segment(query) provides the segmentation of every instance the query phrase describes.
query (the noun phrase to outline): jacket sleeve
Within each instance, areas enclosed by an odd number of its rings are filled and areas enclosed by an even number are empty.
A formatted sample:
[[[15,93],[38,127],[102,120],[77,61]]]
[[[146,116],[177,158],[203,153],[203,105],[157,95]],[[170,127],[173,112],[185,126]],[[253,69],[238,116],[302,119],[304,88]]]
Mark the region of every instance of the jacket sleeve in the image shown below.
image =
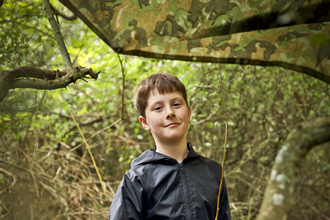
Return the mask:
[[[118,188],[114,198],[110,207],[109,220],[142,220],[143,218],[142,211],[143,205],[143,189],[142,184],[138,177],[133,175],[129,173],[126,173],[123,178]]]
[[[219,211],[218,220],[231,220],[231,215],[229,203],[227,190],[226,186],[225,179],[223,179],[223,183],[221,191],[220,200]]]

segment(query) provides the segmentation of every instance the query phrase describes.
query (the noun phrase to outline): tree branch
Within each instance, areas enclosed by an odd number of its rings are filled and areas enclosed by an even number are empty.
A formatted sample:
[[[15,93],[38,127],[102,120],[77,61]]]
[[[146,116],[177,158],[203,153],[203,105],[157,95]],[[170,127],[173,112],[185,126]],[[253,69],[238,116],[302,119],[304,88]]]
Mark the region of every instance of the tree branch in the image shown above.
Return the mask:
[[[36,89],[51,90],[60,88],[64,88],[68,85],[75,82],[79,79],[90,77],[97,80],[99,72],[93,72],[92,69],[79,66],[73,69],[75,74],[70,77],[66,70],[46,70],[34,67],[23,66],[8,70],[2,72],[0,76],[0,103],[5,98],[8,93],[9,89],[22,88],[31,88]]]
[[[0,191],[0,195],[1,195],[7,192],[7,190],[11,189],[15,184],[17,181],[17,177],[15,175],[8,171],[0,167],[0,172],[1,172],[9,176],[13,179],[13,181],[11,185],[7,186],[6,187],[5,189]]]
[[[78,17],[74,14],[70,16],[67,15],[63,13],[58,10],[52,5],[50,4],[51,9],[52,9],[55,14],[60,16],[64,19],[69,21],[73,21]]]
[[[52,10],[52,6],[50,5],[49,0],[43,0],[43,4],[50,24],[53,31],[54,37],[61,53],[62,58],[65,64],[66,70],[59,71],[47,70],[31,67],[26,66],[15,68],[10,70],[2,71],[0,77],[0,103],[8,95],[9,89],[20,88],[31,88],[38,89],[51,90],[60,88],[64,88],[71,83],[75,82],[79,79],[84,79],[88,75],[92,78],[97,79],[99,72],[95,73],[90,69],[80,66],[73,68],[71,61],[70,56],[67,50],[58,25],[54,17],[54,14]]]
[[[302,162],[306,155],[314,146],[330,141],[330,118],[322,118],[309,122],[303,124],[289,134],[288,138],[277,155],[275,163],[272,169],[271,174],[264,196],[263,202],[256,220],[271,220],[286,219],[289,212],[292,206],[292,199],[294,191],[294,185],[295,181],[298,176],[298,172]]]
[[[4,71],[2,73],[5,78],[10,77],[14,79],[14,78],[25,77],[30,77],[40,79],[44,79],[53,80],[56,78],[56,74],[59,76],[57,77],[61,77],[67,74],[65,70],[60,71],[58,70],[47,70],[34,67],[30,66],[22,66],[20,67],[19,67]]]
[[[74,75],[71,61],[70,56],[67,50],[63,39],[58,25],[54,17],[54,14],[52,10],[50,5],[49,0],[43,0],[44,9],[45,9],[47,16],[47,17],[52,28],[55,39],[57,43],[62,56],[63,60],[65,64],[66,70],[70,73],[68,74],[69,78],[73,73]]]

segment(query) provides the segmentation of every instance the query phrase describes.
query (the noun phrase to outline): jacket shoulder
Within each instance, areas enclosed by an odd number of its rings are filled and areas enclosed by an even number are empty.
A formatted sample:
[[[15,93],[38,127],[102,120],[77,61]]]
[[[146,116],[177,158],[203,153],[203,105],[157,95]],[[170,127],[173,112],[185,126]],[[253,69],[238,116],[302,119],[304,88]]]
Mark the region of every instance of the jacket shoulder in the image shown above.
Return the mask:
[[[152,164],[138,164],[136,165],[131,167],[131,169],[126,172],[125,175],[130,179],[138,178],[139,179],[143,179],[147,178],[148,175],[152,169]]]
[[[144,152],[138,157],[132,161],[130,170],[128,170],[125,174],[125,176],[132,180],[134,179],[138,179],[142,180],[144,179],[148,179],[150,172],[153,168],[154,165],[151,162],[153,158],[152,157],[149,150],[148,150]]]
[[[203,163],[207,165],[212,173],[216,176],[219,181],[220,181],[221,177],[222,170],[222,166],[217,162],[209,158],[201,156],[200,158],[199,156],[199,160]]]
[[[217,162],[211,159],[206,157],[200,156],[199,158],[201,161],[202,162],[210,166],[217,167],[217,168],[221,168],[222,166]]]

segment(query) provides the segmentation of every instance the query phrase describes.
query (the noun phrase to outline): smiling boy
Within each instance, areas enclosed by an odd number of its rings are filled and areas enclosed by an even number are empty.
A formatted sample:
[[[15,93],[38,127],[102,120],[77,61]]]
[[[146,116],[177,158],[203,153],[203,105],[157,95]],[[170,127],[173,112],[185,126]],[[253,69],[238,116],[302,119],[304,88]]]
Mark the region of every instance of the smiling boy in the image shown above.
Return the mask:
[[[152,220],[163,220],[167,219],[176,220],[215,220],[218,190],[221,174],[221,166],[216,162],[201,156],[194,151],[190,143],[186,142],[186,134],[189,124],[191,111],[187,101],[187,96],[185,87],[179,79],[171,74],[158,73],[150,76],[142,81],[138,87],[134,99],[135,103],[140,115],[139,120],[146,131],[150,131],[156,144],[156,148],[147,150],[132,162],[130,170],[124,175],[110,208],[109,220]],[[226,220],[231,218],[225,181],[221,191],[219,219]]]

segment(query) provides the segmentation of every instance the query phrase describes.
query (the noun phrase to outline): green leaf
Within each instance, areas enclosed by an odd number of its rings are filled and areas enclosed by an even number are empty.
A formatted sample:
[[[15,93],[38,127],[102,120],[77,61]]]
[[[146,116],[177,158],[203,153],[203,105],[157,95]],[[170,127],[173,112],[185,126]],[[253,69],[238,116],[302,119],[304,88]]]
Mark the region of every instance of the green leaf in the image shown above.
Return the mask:
[[[77,115],[80,116],[78,115],[82,115],[86,113],[87,111],[87,105],[86,105],[79,111],[78,111]]]
[[[330,169],[330,164],[328,164],[322,167],[322,171],[324,171],[324,172]]]

